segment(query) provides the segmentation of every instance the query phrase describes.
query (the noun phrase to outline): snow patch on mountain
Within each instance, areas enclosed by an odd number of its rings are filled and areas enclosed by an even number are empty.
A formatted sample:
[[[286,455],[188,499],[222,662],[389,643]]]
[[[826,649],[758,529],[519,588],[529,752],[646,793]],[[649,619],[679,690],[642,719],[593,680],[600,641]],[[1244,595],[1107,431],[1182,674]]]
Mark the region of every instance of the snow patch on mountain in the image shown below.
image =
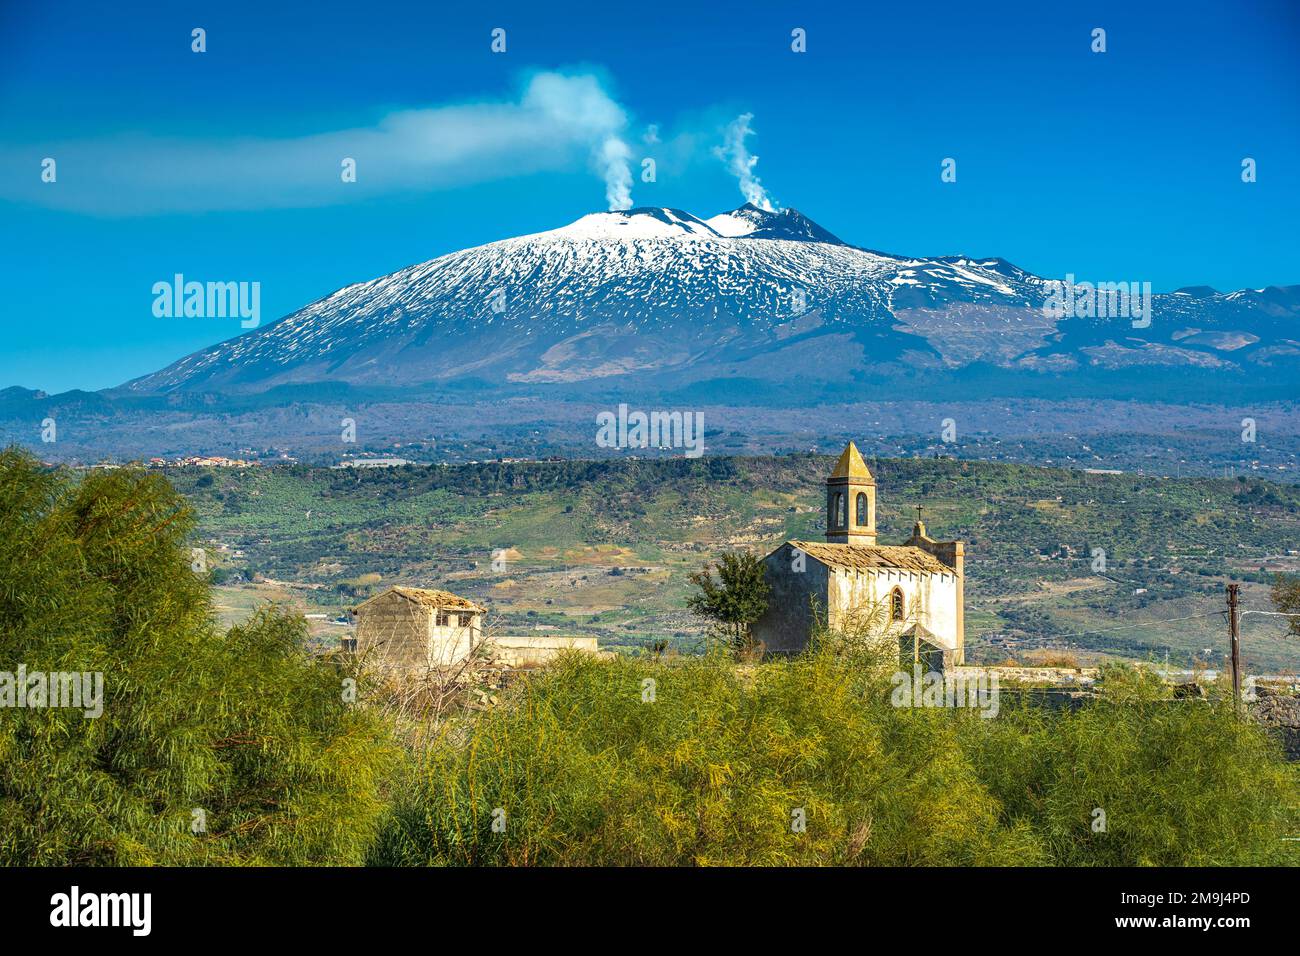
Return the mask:
[[[703,221],[688,213],[670,208],[641,207],[623,212],[594,213],[583,217],[568,226],[524,238],[554,237],[572,239],[676,239],[688,236],[703,236],[718,238],[719,234]]]
[[[672,372],[699,377],[742,374],[851,375],[859,360],[878,370],[989,362],[1007,367],[1068,367],[1124,361],[1095,322],[1043,319],[1044,280],[998,258],[892,256],[847,244],[793,208],[770,212],[748,204],[705,221],[679,209],[652,207],[589,214],[561,228],[472,247],[336,291],[277,322],[189,356],[126,387],[139,393],[186,389],[258,391],[280,384],[326,381],[395,385],[427,383],[469,376],[500,381],[577,381],[620,374]],[[1164,296],[1166,310],[1181,326],[1215,331],[1214,309],[1283,319],[1296,314],[1300,299],[1294,289],[1272,287],[1263,293]],[[1244,321],[1234,325],[1235,354],[1248,357],[1257,342],[1277,336]],[[1162,361],[1203,363],[1182,351],[1161,351]],[[1206,338],[1204,350],[1223,349],[1221,340]]]

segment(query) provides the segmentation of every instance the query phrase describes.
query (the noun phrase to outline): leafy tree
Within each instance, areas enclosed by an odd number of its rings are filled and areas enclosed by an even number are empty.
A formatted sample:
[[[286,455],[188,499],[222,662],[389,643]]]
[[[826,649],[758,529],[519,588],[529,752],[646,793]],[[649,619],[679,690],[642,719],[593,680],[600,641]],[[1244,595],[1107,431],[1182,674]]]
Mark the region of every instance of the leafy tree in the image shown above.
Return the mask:
[[[1277,611],[1287,614],[1300,615],[1300,577],[1277,574],[1274,579],[1271,594],[1273,604]],[[1300,637],[1300,616],[1293,616],[1288,619],[1289,625],[1289,634]]]
[[[0,706],[0,864],[83,865],[356,863],[363,859],[383,809],[382,794],[395,752],[373,712],[345,700],[345,674],[304,651],[305,624],[299,616],[270,607],[223,636],[215,631],[206,577],[193,571],[187,542],[193,520],[183,501],[163,477],[136,469],[92,472],[77,484],[66,472],[45,469],[25,453],[10,449],[0,455],[0,671],[102,673],[101,713],[86,717],[87,707]]]
[[[687,605],[693,612],[712,621],[725,636],[733,650],[744,650],[753,646],[749,628],[767,610],[770,587],[766,579],[762,561],[756,556],[740,552],[728,552],[711,568],[707,563],[703,570],[691,574],[688,579],[699,591],[687,598]],[[717,580],[712,576],[716,569]]]

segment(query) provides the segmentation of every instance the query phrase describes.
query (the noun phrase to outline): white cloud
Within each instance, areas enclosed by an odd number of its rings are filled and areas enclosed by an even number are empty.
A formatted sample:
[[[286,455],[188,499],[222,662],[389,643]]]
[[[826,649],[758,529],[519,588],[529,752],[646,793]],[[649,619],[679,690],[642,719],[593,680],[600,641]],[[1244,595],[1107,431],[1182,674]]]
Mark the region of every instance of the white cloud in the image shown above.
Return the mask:
[[[320,206],[391,192],[446,188],[543,171],[593,166],[605,181],[610,209],[631,206],[630,150],[623,138],[629,117],[593,74],[545,72],[532,75],[516,100],[454,104],[392,112],[372,125],[296,137],[201,140],[131,136],[0,147],[0,198],[104,215],[136,215],[175,212]],[[58,162],[56,183],[41,183],[41,161],[48,155]],[[356,161],[356,183],[342,183],[340,174],[345,157]]]

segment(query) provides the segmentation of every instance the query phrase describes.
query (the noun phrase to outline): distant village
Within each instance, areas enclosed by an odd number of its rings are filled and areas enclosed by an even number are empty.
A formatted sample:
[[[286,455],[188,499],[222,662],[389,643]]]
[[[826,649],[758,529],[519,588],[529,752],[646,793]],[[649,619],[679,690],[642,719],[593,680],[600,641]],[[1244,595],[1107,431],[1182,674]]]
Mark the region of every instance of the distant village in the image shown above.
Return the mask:
[[[153,468],[178,467],[210,467],[245,468],[258,466],[261,462],[254,460],[234,459],[218,456],[207,457],[203,456],[191,456],[172,459],[156,457],[149,459],[147,466]]]
[[[147,468],[160,469],[189,468],[226,468],[243,469],[260,467],[264,465],[290,465],[299,463],[299,458],[285,453],[272,458],[235,458],[197,455],[170,457],[152,457],[143,463]],[[392,456],[377,456],[373,457],[346,457],[327,467],[335,469],[368,469],[391,468],[408,466],[427,467],[437,463]],[[543,461],[565,461],[561,455],[542,458],[518,457],[501,457],[488,459],[491,463],[504,464],[529,463]],[[106,460],[85,467],[108,470],[124,467],[122,463]],[[483,463],[476,458],[464,462],[471,465]],[[54,467],[55,462],[44,462],[47,466]]]

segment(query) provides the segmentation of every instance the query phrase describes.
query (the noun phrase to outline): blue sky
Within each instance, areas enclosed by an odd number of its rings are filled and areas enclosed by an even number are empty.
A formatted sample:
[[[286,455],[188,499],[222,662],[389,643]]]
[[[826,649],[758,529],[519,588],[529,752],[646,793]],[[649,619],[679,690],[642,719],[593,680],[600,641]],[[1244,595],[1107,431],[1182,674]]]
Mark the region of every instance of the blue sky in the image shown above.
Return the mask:
[[[0,251],[5,281],[0,383],[56,390],[113,386],[240,331],[237,319],[155,319],[151,286],[179,272],[192,279],[260,281],[264,323],[345,285],[470,245],[556,227],[607,205],[600,148],[611,136],[626,147],[635,204],[676,206],[706,216],[741,204],[738,182],[714,152],[730,120],[750,112],[755,170],[775,203],[799,209],[851,243],[902,254],[1000,255],[1040,275],[1152,282],[1158,292],[1198,283],[1226,289],[1300,283],[1295,226],[1300,217],[1300,6],[1294,3],[934,3],[926,5],[727,3],[457,5],[370,3],[224,3],[12,4],[0,8]],[[358,154],[358,182],[340,182],[340,152]],[[41,160],[59,161],[57,183],[40,182]],[[193,27],[207,29],[207,53],[190,52]],[[1258,162],[1258,183],[1241,183],[1241,160]],[[644,157],[658,162],[656,183],[639,181]],[[789,49],[794,27],[807,30],[807,53]],[[1106,29],[1107,53],[1090,52],[1094,27]],[[957,183],[941,183],[940,163],[957,160]],[[506,54],[489,49],[494,27],[506,29]]]

